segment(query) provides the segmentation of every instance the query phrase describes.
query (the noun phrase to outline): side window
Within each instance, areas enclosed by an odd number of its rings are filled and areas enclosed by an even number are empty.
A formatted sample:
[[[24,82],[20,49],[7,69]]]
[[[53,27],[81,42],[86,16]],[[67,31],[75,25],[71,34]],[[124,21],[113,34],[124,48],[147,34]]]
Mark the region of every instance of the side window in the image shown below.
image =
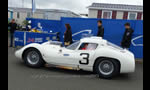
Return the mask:
[[[102,11],[102,15],[103,19],[111,19],[112,17],[112,11]]]
[[[44,19],[48,19],[48,12],[45,12],[44,17]]]
[[[129,12],[128,17],[129,20],[136,20],[137,16],[137,13],[133,13]]]
[[[31,17],[31,13],[29,12],[27,12],[27,18],[30,18]]]
[[[18,11],[17,13],[17,17],[19,20],[20,16],[20,13]]]
[[[98,44],[94,43],[82,43],[80,47],[79,46],[79,50],[95,50],[97,48]]]

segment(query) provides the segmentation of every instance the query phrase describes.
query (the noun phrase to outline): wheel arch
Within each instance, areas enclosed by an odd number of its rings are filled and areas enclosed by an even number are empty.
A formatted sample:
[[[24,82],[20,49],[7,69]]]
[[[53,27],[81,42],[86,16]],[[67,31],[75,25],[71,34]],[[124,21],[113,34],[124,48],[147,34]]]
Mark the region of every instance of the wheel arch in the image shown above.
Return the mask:
[[[93,70],[95,73],[95,65],[98,60],[102,60],[107,58],[108,59],[112,59],[116,61],[119,65],[119,73],[121,69],[121,63],[118,59],[110,57],[100,56],[102,57],[97,57],[94,62],[93,65]]]
[[[22,54],[22,59],[24,56],[26,51],[30,49],[36,49],[41,55],[42,56],[42,54],[39,49],[38,49],[35,47],[29,47],[25,49]],[[44,57],[42,57],[42,58],[43,58]]]

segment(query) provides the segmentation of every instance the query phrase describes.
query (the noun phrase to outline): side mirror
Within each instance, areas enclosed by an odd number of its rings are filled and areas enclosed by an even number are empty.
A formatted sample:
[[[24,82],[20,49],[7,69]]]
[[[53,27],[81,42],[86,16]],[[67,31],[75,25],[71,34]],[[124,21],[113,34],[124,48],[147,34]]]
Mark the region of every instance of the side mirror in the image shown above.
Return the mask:
[[[60,47],[63,47],[63,44],[61,44]]]
[[[59,52],[62,52],[62,49],[60,49]]]

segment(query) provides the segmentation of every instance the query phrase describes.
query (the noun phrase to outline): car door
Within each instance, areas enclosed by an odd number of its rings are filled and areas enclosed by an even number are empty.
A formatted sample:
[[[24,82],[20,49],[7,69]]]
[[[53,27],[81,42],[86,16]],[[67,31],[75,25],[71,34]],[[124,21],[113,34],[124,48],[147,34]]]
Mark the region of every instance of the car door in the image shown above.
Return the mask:
[[[76,50],[77,47],[79,46],[80,42],[78,41],[76,42],[65,48],[66,47],[64,47],[59,50],[59,59],[60,60],[56,61],[60,63],[57,63],[65,66],[75,66],[75,68],[78,64],[78,60],[80,59],[79,54]]]
[[[90,61],[93,57],[95,53],[95,49],[88,49],[88,48],[92,48],[90,47],[94,45],[89,43],[88,46],[87,50],[86,48],[85,50],[80,49],[80,46],[74,50],[67,49],[65,48],[59,51],[61,51],[60,58],[61,56],[61,60],[59,62],[67,66],[73,66],[86,65],[90,65],[91,62]],[[98,47],[97,46],[97,43],[96,46],[94,48]],[[81,44],[80,44],[81,46],[83,45]]]
[[[91,65],[91,61],[93,58],[95,54],[95,51],[98,45],[99,44],[93,43],[82,43],[79,48],[78,51],[79,55],[80,54],[79,58],[80,56],[79,64],[80,66],[84,65],[83,66],[87,65],[90,66]],[[88,45],[85,47],[83,46]]]
[[[76,50],[71,50],[64,48],[60,50],[60,58],[59,63],[63,64],[61,65],[70,66],[77,66],[79,63],[78,59],[79,60],[80,59],[79,54]]]

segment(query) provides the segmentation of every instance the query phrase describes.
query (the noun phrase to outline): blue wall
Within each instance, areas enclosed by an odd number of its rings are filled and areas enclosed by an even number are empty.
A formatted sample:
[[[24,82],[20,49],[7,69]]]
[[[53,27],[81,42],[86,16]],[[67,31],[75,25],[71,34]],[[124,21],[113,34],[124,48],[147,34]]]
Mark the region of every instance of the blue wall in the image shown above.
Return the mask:
[[[135,47],[132,43],[130,50],[131,51],[133,52],[136,58],[142,58],[143,56],[143,46],[140,45],[143,44],[143,37],[142,39],[143,31],[143,21],[141,20],[121,20],[105,19],[101,19],[103,23],[104,31],[104,39],[105,39],[109,41],[118,45],[120,45],[120,43],[122,39],[123,34],[125,30],[124,25],[127,22],[129,22],[134,31],[133,35],[133,39],[137,38],[135,41],[134,39]],[[26,19],[32,21],[32,27],[36,27],[38,22],[40,22],[43,28],[43,30],[53,30],[53,32],[60,32],[60,40],[63,41],[63,35],[66,29],[65,28],[65,24],[68,23],[70,24],[72,29],[72,33],[74,34],[81,31],[86,30],[90,30],[92,31],[91,34],[96,35],[97,33],[98,28],[97,27],[97,20],[99,19],[89,18],[61,18],[61,20],[59,21],[51,20],[33,19],[29,18],[31,19]],[[83,33],[87,33],[89,32],[84,32],[73,36],[73,40],[79,40],[81,37]],[[137,37],[142,36],[139,38]]]

